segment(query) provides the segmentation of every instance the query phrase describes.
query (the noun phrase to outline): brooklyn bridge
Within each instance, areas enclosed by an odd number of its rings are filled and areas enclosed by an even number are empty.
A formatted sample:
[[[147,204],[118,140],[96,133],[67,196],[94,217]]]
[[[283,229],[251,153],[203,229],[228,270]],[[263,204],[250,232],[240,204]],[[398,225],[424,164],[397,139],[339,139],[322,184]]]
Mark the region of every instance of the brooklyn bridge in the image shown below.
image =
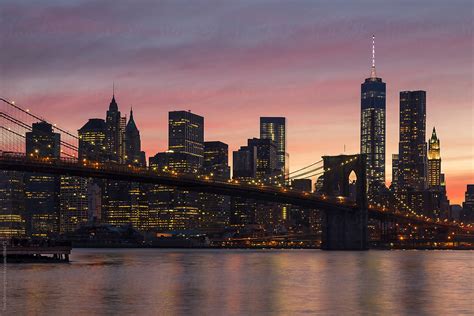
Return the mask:
[[[33,172],[56,175],[64,175],[88,178],[107,179],[140,183],[157,184],[195,192],[207,193],[300,206],[305,209],[318,209],[322,215],[322,248],[328,250],[364,250],[370,247],[368,229],[369,222],[376,223],[382,240],[388,241],[397,239],[397,231],[403,227],[413,227],[418,231],[424,231],[423,236],[413,236],[414,241],[428,239],[433,242],[473,241],[474,227],[470,224],[431,218],[411,209],[385,188],[380,188],[379,194],[368,194],[365,166],[365,156],[360,154],[331,156],[323,156],[321,160],[311,164],[313,170],[318,170],[318,175],[324,175],[321,190],[317,193],[296,190],[285,184],[292,178],[288,175],[283,175],[286,181],[256,181],[246,182],[235,180],[223,181],[212,177],[195,174],[183,174],[172,170],[153,167],[142,167],[130,164],[107,163],[79,158],[77,144],[78,136],[7,99],[1,98],[3,105],[0,115],[2,122],[1,129],[0,170],[24,172]],[[57,133],[61,135],[61,153],[59,158],[44,157],[34,154],[26,155],[24,149],[25,133],[31,130],[32,122],[49,122]],[[349,179],[352,173],[356,174],[355,194],[351,193]]]

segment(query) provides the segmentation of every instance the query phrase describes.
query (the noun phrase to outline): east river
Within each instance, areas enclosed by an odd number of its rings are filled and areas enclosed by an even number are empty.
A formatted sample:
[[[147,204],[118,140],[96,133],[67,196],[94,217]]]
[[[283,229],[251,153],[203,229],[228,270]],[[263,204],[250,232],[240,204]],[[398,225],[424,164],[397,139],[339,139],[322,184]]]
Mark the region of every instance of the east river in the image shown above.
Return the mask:
[[[2,315],[177,315],[300,315],[474,315],[474,251],[378,251],[356,252],[326,252],[317,250],[201,250],[149,249],[73,249],[70,264],[7,264],[4,276],[6,280]]]

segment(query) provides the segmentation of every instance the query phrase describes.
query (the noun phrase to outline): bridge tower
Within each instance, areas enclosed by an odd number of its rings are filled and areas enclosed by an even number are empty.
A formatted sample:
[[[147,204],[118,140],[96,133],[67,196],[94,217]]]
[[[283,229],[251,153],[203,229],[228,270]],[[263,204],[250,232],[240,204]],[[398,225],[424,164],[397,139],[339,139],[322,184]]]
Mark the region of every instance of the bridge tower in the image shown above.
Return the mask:
[[[367,182],[365,170],[365,155],[360,154],[357,155],[323,156],[324,168],[325,171],[322,191],[325,195],[342,197],[347,198],[352,197],[357,202],[357,209],[349,208],[345,210],[337,209],[325,209],[322,213],[322,249],[327,250],[368,250],[368,235],[367,231],[368,221],[367,188]],[[348,178],[355,173],[356,178],[355,183],[350,183]]]

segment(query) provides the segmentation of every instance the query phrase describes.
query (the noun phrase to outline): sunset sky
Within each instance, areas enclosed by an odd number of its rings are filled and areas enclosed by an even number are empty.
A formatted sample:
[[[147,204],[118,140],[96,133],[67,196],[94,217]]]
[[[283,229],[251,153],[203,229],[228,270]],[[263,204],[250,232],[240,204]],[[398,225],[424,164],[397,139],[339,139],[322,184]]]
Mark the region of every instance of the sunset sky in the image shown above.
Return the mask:
[[[473,40],[473,1],[399,1],[395,3],[376,1],[69,1],[3,1],[0,5],[0,96],[11,99],[72,131],[78,130],[90,117],[104,118],[112,93],[112,82],[119,107],[124,115],[133,106],[135,120],[141,133],[142,145],[148,156],[167,149],[167,123],[169,110],[189,110],[205,117],[205,139],[227,142],[231,151],[245,144],[248,138],[259,137],[259,116],[285,116],[288,120],[288,150],[290,154],[290,170],[318,161],[322,155],[342,154],[345,143],[347,153],[359,152],[360,85],[370,73],[372,33],[376,36],[376,72],[387,84],[387,182],[391,180],[391,155],[398,152],[398,130],[399,90],[427,90],[427,137],[435,125],[441,142],[442,167],[447,179],[448,196],[453,204],[463,202],[467,183],[474,183]]]

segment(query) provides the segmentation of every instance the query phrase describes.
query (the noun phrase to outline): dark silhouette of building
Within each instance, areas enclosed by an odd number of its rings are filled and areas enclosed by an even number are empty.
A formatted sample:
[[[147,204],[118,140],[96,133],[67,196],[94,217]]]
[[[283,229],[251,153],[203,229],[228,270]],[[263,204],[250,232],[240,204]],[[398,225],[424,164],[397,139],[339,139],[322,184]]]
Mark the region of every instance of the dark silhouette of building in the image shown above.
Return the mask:
[[[465,200],[463,203],[462,211],[461,214],[460,219],[466,222],[474,222],[474,184],[468,184],[467,187],[465,194]]]
[[[140,133],[137,127],[133,117],[133,111],[131,108],[130,113],[130,117],[125,129],[125,159],[126,163],[141,166],[145,166],[146,164],[145,156],[145,152],[141,151],[141,144]]]
[[[375,60],[375,52],[374,39],[373,37],[372,56],[372,64],[370,77],[366,79],[361,85],[361,114],[360,145],[360,152],[366,155],[366,167],[368,186],[370,191],[372,188],[379,189],[380,185],[385,185],[385,161],[386,117],[386,84],[376,75]]]
[[[59,177],[47,174],[35,173],[25,173],[26,214],[27,232],[30,236],[39,237],[44,237],[53,235],[59,233]],[[26,154],[32,158],[49,159],[56,159],[60,157],[60,134],[54,132],[51,124],[43,122],[33,123],[31,132],[26,132]]]
[[[245,181],[250,181],[256,177],[256,170],[257,162],[256,157],[257,159],[256,147],[243,146],[238,150],[233,152],[233,178],[238,180]]]
[[[122,124],[122,119],[114,94],[110,103],[109,108],[106,114],[106,146],[110,161],[119,162],[123,162],[124,154],[124,130]]]
[[[280,170],[281,174],[285,175],[289,173],[289,154],[286,152],[287,148],[286,117],[260,117],[260,139],[269,139],[273,141],[276,145],[277,149],[277,159],[276,168]]]
[[[304,192],[312,192],[312,180],[310,179],[295,179],[291,181],[291,185],[292,189],[298,190]]]

